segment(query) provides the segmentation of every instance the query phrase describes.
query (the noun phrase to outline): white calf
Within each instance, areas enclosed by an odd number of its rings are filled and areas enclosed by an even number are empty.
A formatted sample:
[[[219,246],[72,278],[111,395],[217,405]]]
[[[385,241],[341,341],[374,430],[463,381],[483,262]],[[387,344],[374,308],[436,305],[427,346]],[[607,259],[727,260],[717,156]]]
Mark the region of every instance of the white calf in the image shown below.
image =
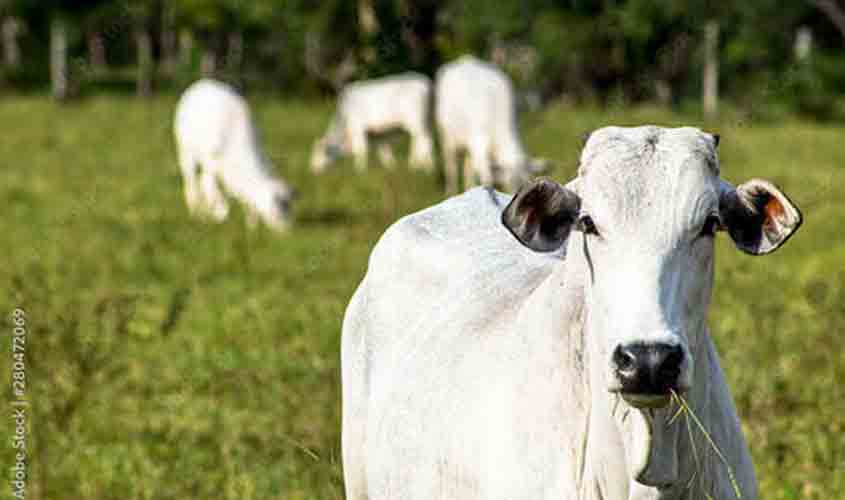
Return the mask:
[[[311,165],[315,173],[322,172],[331,162],[344,155],[351,154],[358,169],[366,169],[368,147],[368,134],[379,134],[401,129],[409,134],[411,139],[411,165],[430,169],[433,165],[432,151],[433,145],[428,123],[431,82],[425,75],[410,72],[393,76],[357,82],[348,85],[340,92],[337,111],[325,135],[316,141],[313,150]],[[382,142],[379,147],[380,160],[387,166],[393,166],[393,157],[389,144]]]
[[[467,188],[475,184],[475,175],[479,176],[482,184],[490,186],[496,181],[493,165],[502,170],[501,182],[509,189],[514,189],[545,168],[545,161],[529,159],[523,148],[518,131],[514,93],[510,80],[501,70],[472,56],[464,56],[443,66],[437,73],[435,115],[441,136],[441,144],[444,157],[447,191],[458,192],[457,154],[463,149],[470,158],[464,165],[464,183]]]
[[[204,79],[195,83],[183,93],[176,110],[174,129],[184,183],[184,194],[189,209],[194,215],[207,216],[222,222],[229,213],[228,203],[218,181],[227,193],[244,204],[250,225],[254,225],[259,219],[273,229],[284,230],[289,223],[292,191],[285,182],[272,176],[270,162],[262,152],[246,101],[231,87],[218,81]]]

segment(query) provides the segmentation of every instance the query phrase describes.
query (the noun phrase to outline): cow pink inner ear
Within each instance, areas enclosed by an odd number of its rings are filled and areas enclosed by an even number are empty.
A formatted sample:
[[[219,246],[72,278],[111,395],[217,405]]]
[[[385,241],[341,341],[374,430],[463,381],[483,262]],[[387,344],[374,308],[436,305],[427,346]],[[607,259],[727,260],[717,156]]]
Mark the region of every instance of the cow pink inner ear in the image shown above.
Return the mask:
[[[763,222],[764,230],[768,232],[786,232],[788,227],[794,225],[794,221],[790,220],[790,216],[780,199],[777,196],[771,195],[762,208],[764,217]]]
[[[763,209],[767,220],[775,220],[779,221],[783,220],[786,216],[786,212],[784,207],[781,201],[777,197],[772,195],[766,203]]]
[[[528,226],[535,225],[538,221],[538,211],[535,207],[528,205],[522,206],[520,212],[524,220],[524,224]]]

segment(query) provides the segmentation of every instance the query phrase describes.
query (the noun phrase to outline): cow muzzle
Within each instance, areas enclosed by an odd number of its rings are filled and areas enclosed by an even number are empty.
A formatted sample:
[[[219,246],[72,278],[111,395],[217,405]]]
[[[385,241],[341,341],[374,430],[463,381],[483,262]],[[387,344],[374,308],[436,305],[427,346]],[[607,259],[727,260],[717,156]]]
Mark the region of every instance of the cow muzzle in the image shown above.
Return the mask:
[[[680,344],[635,342],[617,345],[612,356],[612,368],[617,383],[611,388],[612,392],[618,393],[632,406],[638,408],[661,408],[667,406],[671,399],[672,392],[684,392],[686,388],[683,382],[682,371],[685,365],[686,353]]]

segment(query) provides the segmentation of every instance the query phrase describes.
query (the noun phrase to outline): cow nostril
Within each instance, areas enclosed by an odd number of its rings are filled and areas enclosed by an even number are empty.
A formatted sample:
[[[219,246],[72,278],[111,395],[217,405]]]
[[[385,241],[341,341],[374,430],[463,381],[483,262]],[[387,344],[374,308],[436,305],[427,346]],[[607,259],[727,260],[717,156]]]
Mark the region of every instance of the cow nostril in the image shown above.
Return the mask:
[[[613,353],[612,360],[621,391],[630,394],[667,395],[670,390],[678,389],[685,355],[683,348],[679,345],[664,343],[649,343],[635,342],[617,346]]]
[[[636,370],[637,360],[635,354],[621,346],[617,346],[613,355],[613,361],[618,372],[623,373],[629,373]]]
[[[676,346],[667,347],[663,359],[658,368],[658,379],[666,381],[676,381],[680,375],[681,367],[684,358],[684,354],[682,348],[676,345]]]

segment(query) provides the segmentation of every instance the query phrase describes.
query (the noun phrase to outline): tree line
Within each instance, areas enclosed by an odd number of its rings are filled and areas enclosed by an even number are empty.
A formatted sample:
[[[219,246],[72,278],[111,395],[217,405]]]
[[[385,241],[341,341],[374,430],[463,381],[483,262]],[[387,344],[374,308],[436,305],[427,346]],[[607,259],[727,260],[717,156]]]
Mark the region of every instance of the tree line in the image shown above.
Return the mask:
[[[845,88],[845,3],[840,0],[754,0],[496,0],[192,0],[0,0],[1,85],[7,92],[48,85],[57,99],[66,99],[95,86],[114,85],[148,97],[158,89],[181,86],[201,75],[216,76],[241,86],[260,86],[297,94],[333,92],[348,81],[413,69],[431,75],[442,62],[469,52],[493,60],[508,71],[520,87],[534,91],[541,98],[565,97],[576,100],[650,100],[677,106],[690,99],[714,107],[718,93],[741,102],[772,102],[819,116],[828,116],[838,108],[830,105]]]

